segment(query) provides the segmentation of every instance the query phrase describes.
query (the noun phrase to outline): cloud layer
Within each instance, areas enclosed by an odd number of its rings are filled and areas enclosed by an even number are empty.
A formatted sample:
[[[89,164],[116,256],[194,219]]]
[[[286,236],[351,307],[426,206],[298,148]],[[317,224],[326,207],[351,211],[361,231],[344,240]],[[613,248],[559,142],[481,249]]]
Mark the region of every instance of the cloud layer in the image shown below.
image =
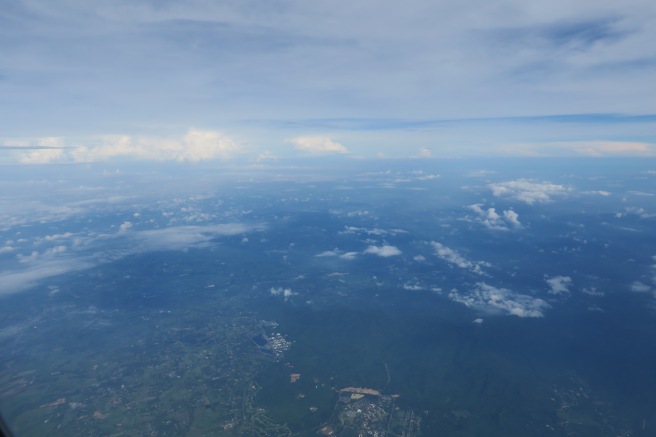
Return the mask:
[[[43,146],[38,149],[12,147],[12,152],[17,155],[19,161],[26,164],[44,164],[54,162],[100,162],[121,159],[130,159],[162,161],[194,162],[217,159],[224,160],[230,159],[242,152],[242,148],[233,140],[216,131],[205,131],[192,129],[181,139],[169,138],[118,136],[105,136],[101,138],[94,144],[61,146],[66,140],[61,138],[57,145],[49,146]],[[42,144],[44,139],[36,139],[37,144]]]

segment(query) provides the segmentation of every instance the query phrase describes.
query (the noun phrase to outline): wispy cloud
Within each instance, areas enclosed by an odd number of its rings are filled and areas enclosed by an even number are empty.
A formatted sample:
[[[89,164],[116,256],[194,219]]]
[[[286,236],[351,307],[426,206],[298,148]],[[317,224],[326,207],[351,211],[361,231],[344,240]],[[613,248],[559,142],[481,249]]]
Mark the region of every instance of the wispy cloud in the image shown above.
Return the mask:
[[[212,244],[215,239],[222,236],[238,235],[251,232],[265,230],[266,226],[262,224],[251,225],[240,223],[228,223],[224,224],[219,224],[203,226],[181,226],[150,230],[134,231],[129,235],[130,239],[137,241],[139,250],[147,251],[164,250],[176,250],[196,247],[194,248],[206,247]]]
[[[202,226],[183,226],[136,231],[130,226],[124,226],[114,234],[97,235],[81,238],[84,243],[78,244],[74,241],[69,242],[69,247],[61,244],[61,234],[47,241],[56,244],[40,252],[34,251],[28,254],[17,254],[17,258],[20,262],[21,267],[0,272],[0,295],[21,291],[34,286],[51,277],[88,268],[125,257],[132,254],[166,250],[178,250],[207,247],[214,244],[215,240],[221,237],[262,231],[266,229],[266,225],[260,224],[227,223]]]

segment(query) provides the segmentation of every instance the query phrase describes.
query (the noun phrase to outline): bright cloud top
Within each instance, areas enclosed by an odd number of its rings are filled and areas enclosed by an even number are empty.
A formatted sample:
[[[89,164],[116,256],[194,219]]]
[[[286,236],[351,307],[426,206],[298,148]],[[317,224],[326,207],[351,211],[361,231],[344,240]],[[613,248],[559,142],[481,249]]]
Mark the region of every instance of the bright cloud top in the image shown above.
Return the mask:
[[[565,186],[546,182],[535,182],[524,179],[497,183],[492,183],[488,185],[495,197],[508,197],[531,205],[535,203],[543,203],[550,202],[553,197],[566,195],[568,190]]]
[[[500,313],[525,318],[525,317],[536,318],[543,317],[544,311],[551,307],[548,303],[541,299],[532,297],[527,295],[519,294],[507,289],[495,287],[479,281],[473,289],[462,293],[455,290],[449,293],[449,298],[456,302],[462,303],[468,307],[481,311],[495,313]]]
[[[364,254],[371,254],[383,257],[399,256],[402,252],[394,246],[385,245],[380,247],[374,246],[369,246],[364,252]]]
[[[306,136],[302,137],[298,137],[287,141],[292,144],[300,151],[313,154],[324,154],[339,153],[343,154],[348,153],[347,148],[327,137],[313,136]]]

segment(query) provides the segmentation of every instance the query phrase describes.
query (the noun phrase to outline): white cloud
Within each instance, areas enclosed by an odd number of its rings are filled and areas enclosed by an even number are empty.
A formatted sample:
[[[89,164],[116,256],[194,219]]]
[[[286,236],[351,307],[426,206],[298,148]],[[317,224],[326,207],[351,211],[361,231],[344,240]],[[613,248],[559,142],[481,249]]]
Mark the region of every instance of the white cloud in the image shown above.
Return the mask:
[[[24,153],[20,156],[19,161],[25,164],[43,164],[60,161],[65,157],[65,151],[62,149],[35,149]]]
[[[581,292],[590,296],[601,297],[605,295],[605,293],[601,291],[596,291],[598,290],[594,287],[589,287],[591,288],[584,287],[581,291]]]
[[[638,293],[646,293],[651,291],[651,287],[648,285],[640,281],[634,281],[631,285],[630,287],[631,291]]]
[[[503,216],[505,220],[513,226],[518,227],[522,227],[522,225],[518,218],[519,218],[519,216],[515,211],[511,210],[506,210],[504,211],[503,212]]]
[[[370,246],[363,252],[366,254],[371,254],[383,257],[388,257],[400,255],[402,253],[398,248],[389,245],[385,245],[380,247],[374,246]]]
[[[237,223],[220,224],[203,226],[182,226],[151,230],[133,232],[130,236],[140,242],[142,246],[139,250],[176,250],[194,247],[205,247],[211,245],[213,240],[220,236],[227,236],[240,234],[249,232],[265,230],[266,226],[260,224],[252,225]]]
[[[430,243],[434,248],[438,257],[451,264],[453,264],[460,268],[469,270],[477,274],[481,275],[485,274],[481,267],[482,266],[490,266],[489,263],[480,261],[476,262],[473,262],[465,258],[455,250],[445,246],[438,242],[434,241]]]
[[[551,201],[553,197],[566,195],[568,190],[565,186],[546,182],[535,182],[524,179],[497,183],[492,183],[488,185],[495,197],[502,197],[506,196],[531,205],[535,203],[543,203]]]
[[[52,241],[71,238],[70,237],[74,235],[70,232],[67,232],[59,234],[48,235],[43,238],[46,241]]]
[[[119,233],[124,233],[128,231],[129,229],[133,227],[133,225],[130,221],[126,221],[122,223],[119,228]]]
[[[409,284],[404,284],[403,287],[404,290],[415,291],[420,291],[425,289],[425,288],[418,284],[413,284],[407,283]]]
[[[345,260],[351,260],[357,257],[358,253],[359,252],[347,252],[343,253],[342,251],[338,249],[333,249],[335,250],[325,251],[315,255],[315,257],[338,257]]]
[[[426,260],[426,258],[422,255],[417,255],[413,257],[413,261],[414,260],[418,262],[422,262]]]
[[[225,159],[230,159],[236,154],[240,152],[240,147],[232,140],[223,136],[221,133],[214,131],[204,131],[191,129],[184,138],[182,149],[178,153],[176,160],[181,161],[191,161],[193,162],[218,158]]]
[[[545,280],[551,289],[547,292],[553,295],[566,294],[570,292],[569,288],[572,284],[572,279],[567,276],[556,276],[554,277],[548,278]]]
[[[307,136],[303,137],[299,137],[288,140],[288,142],[294,145],[298,150],[314,154],[341,153],[348,153],[348,150],[342,145],[334,141],[327,137],[313,136]]]
[[[179,250],[194,247],[205,247],[211,245],[216,238],[263,230],[267,227],[261,224],[252,225],[237,223],[228,223],[205,226],[184,226],[125,233],[119,233],[91,238],[83,245],[74,245],[69,248],[62,245],[53,246],[41,253],[34,251],[28,255],[19,254],[15,256],[24,268],[8,271],[0,272],[0,295],[17,292],[34,286],[48,277],[92,267],[96,265],[114,261],[131,254],[163,250]],[[111,249],[103,249],[102,241],[112,240]],[[92,253],[84,253],[92,246]],[[58,234],[50,237],[58,237],[67,234]]]
[[[19,152],[19,162],[26,164],[44,164],[61,160],[65,157],[64,142],[62,137],[43,137],[35,140],[36,148],[31,149]],[[14,142],[18,148],[23,147],[27,148],[31,142],[27,140],[21,141]]]
[[[89,141],[86,145],[64,147],[64,138],[58,138],[54,144],[51,138],[39,139],[38,143],[43,143],[45,148],[34,149],[20,152],[19,161],[23,163],[38,164],[73,161],[78,162],[98,162],[111,160],[119,158],[164,161],[195,162],[216,159],[229,159],[242,152],[241,148],[236,142],[217,131],[190,129],[182,139],[171,138],[143,137],[134,138],[127,135],[110,135],[101,137],[95,141]]]
[[[420,149],[419,154],[418,156],[422,158],[428,158],[432,157],[432,153],[431,149],[430,149],[426,147]]]
[[[345,230],[338,233],[343,234],[349,234],[364,233],[362,234],[381,236],[390,235],[395,236],[399,234],[406,234],[409,232],[401,229],[393,229],[387,230],[376,228],[371,229],[349,226],[345,226]]]
[[[48,259],[32,265],[26,269],[19,271],[6,271],[0,273],[0,295],[5,295],[19,292],[37,285],[43,280],[55,276],[91,267],[94,263],[77,259]]]
[[[279,288],[272,287],[270,290],[270,294],[273,296],[281,296],[283,297],[285,301],[289,300],[292,296],[298,294],[293,292],[290,288],[286,288],[278,287]]]
[[[467,207],[478,215],[477,220],[488,228],[494,230],[507,230],[511,227],[517,228],[521,228],[522,225],[518,218],[518,214],[512,210],[507,210],[503,211],[501,216],[497,213],[495,208],[489,208],[485,210],[481,208],[481,204],[474,204]]]
[[[461,293],[456,290],[452,290],[449,294],[449,298],[455,301],[480,311],[525,317],[535,318],[543,316],[546,309],[550,308],[549,304],[541,299],[531,297],[527,295],[519,294],[503,288],[497,288],[482,282],[478,282],[474,289],[467,292]]]
[[[481,318],[477,318],[472,321],[472,322],[476,324],[482,324],[484,321],[485,320]]]

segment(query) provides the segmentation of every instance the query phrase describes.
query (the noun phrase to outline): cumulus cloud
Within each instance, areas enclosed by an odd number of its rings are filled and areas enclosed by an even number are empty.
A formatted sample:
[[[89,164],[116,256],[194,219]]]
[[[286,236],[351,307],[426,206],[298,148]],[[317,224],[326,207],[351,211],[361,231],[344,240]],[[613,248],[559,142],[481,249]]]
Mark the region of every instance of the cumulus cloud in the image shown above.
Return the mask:
[[[286,288],[278,287],[279,288],[272,287],[270,290],[270,294],[273,296],[282,296],[286,302],[288,300],[295,294],[290,288]]]
[[[423,158],[428,158],[432,157],[432,150],[426,147],[422,147],[419,152],[418,157]]]
[[[469,270],[474,273],[481,275],[485,274],[481,266],[490,266],[490,264],[482,261],[474,262],[467,259],[461,255],[455,250],[445,246],[438,242],[434,241],[430,243],[434,247],[436,255],[448,263],[453,264],[460,268]]]
[[[363,252],[366,254],[371,254],[383,257],[388,257],[400,255],[402,253],[398,248],[389,245],[385,245],[380,247],[374,246],[370,246]]]
[[[490,189],[495,197],[508,197],[531,205],[535,203],[543,203],[551,201],[553,197],[566,195],[568,190],[565,186],[546,182],[536,182],[524,179],[520,179],[513,181],[509,181],[498,183],[492,183],[488,185]]]
[[[129,229],[133,227],[133,224],[129,221],[124,221],[119,227],[119,233],[124,233],[128,231]]]
[[[298,137],[288,140],[288,142],[294,145],[296,149],[305,152],[315,154],[344,153],[348,153],[347,148],[327,137],[315,136],[305,136],[303,137]]]
[[[24,164],[44,164],[58,161],[62,160],[65,156],[65,151],[62,149],[36,149],[25,152],[20,156],[19,161]]]
[[[178,153],[176,160],[181,161],[193,161],[193,162],[218,158],[225,159],[230,159],[236,154],[240,152],[240,147],[232,140],[215,131],[204,131],[191,129],[184,138],[182,149]]]
[[[165,161],[196,162],[205,160],[220,159],[229,159],[241,152],[241,148],[235,141],[216,131],[190,129],[183,138],[132,137],[127,135],[109,135],[98,138],[83,145],[69,146],[63,146],[66,140],[62,138],[46,138],[37,140],[39,148],[19,152],[19,162],[30,164],[41,164],[53,162],[95,162],[112,160],[117,158]]]
[[[555,276],[550,278],[545,279],[550,288],[548,293],[554,295],[567,294],[570,292],[569,288],[572,284],[572,279],[567,276]]]
[[[474,204],[467,207],[478,215],[477,220],[489,229],[496,230],[507,230],[511,227],[518,228],[522,227],[518,214],[512,210],[504,210],[501,215],[497,213],[495,208],[482,209],[482,204]]]
[[[527,295],[519,294],[507,289],[495,287],[479,281],[473,289],[463,293],[453,290],[448,294],[450,299],[480,311],[525,317],[536,318],[543,317],[544,311],[551,307],[548,303],[541,299],[532,297]]]

